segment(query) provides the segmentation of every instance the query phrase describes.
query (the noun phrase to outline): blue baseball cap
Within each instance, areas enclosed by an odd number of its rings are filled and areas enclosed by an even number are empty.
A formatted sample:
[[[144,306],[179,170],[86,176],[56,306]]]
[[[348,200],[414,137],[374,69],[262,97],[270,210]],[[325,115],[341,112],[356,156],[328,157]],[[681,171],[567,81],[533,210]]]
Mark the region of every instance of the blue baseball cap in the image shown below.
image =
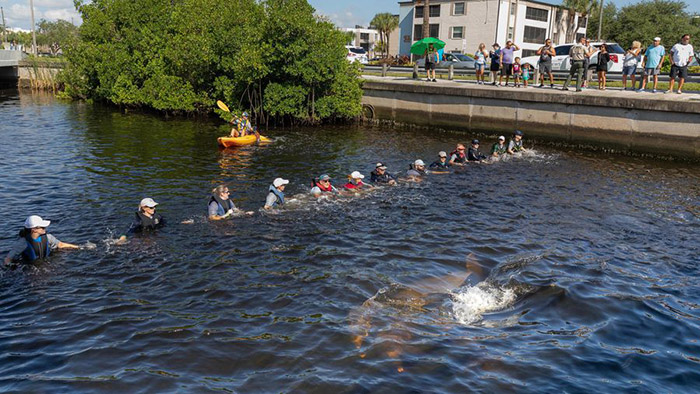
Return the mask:
[[[318,181],[322,181],[331,180],[331,177],[327,174],[323,174],[321,175],[320,175],[318,179],[320,180]]]

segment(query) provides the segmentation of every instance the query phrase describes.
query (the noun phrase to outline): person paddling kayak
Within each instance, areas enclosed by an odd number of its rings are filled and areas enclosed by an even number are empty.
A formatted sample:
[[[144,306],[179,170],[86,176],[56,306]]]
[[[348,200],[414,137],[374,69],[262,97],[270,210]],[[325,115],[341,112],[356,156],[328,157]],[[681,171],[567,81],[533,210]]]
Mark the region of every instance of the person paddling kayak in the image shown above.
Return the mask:
[[[4,264],[9,264],[13,261],[17,260],[26,263],[32,263],[39,260],[44,259],[49,256],[51,252],[57,249],[76,249],[80,248],[78,245],[62,242],[52,235],[46,232],[46,228],[50,225],[50,221],[44,220],[39,216],[34,215],[29,217],[24,221],[24,226],[19,233],[19,237],[13,245],[4,260]]]
[[[233,117],[230,122],[234,127],[231,129],[230,136],[235,138],[255,134],[255,131],[249,119],[249,115],[247,112],[243,112],[241,117]]]

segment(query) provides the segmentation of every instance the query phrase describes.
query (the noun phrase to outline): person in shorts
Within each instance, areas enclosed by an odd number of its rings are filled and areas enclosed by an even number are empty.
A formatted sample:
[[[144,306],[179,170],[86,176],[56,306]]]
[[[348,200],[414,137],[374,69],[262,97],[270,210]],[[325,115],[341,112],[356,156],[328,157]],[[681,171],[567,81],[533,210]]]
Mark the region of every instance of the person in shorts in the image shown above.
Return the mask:
[[[425,66],[427,77],[427,81],[437,82],[435,76],[435,70],[439,55],[436,49],[432,43],[431,43],[425,51],[424,56],[425,54]],[[432,80],[431,77],[431,70],[432,72]]]
[[[486,58],[490,55],[485,49],[486,47],[485,43],[481,43],[475,53],[475,68],[476,72],[477,84],[484,84],[484,71],[486,62]]]
[[[596,70],[598,77],[598,90],[606,90],[606,76],[608,69],[608,63],[610,60],[610,54],[608,53],[606,44],[601,44],[599,49]]]
[[[658,75],[665,59],[665,48],[660,44],[661,38],[656,36],[652,45],[647,48],[643,62],[644,72],[641,88],[636,91],[641,92],[645,90],[648,76],[653,76],[654,83],[652,92],[657,93]]]
[[[539,87],[541,88],[544,86],[544,82],[545,74],[549,76],[550,86],[552,89],[554,86],[553,80],[552,65],[552,57],[556,55],[554,48],[552,45],[551,39],[547,38],[544,45],[540,48],[538,50],[536,54],[539,56],[538,64],[540,75],[540,83]],[[538,81],[533,81],[534,84]]]
[[[624,90],[627,90],[627,79],[631,77],[631,83],[632,87],[629,89],[634,90],[636,75],[636,70],[638,66],[641,49],[641,43],[638,41],[634,41],[629,49],[625,53],[623,63],[622,79],[623,85]]]
[[[521,49],[511,41],[508,40],[505,47],[501,49],[500,59],[501,70],[501,74],[499,78],[499,86],[502,82],[503,76],[506,75],[506,81],[505,86],[507,86],[510,78],[513,74],[513,70],[514,52]]]
[[[694,50],[690,42],[690,34],[686,34],[681,37],[681,42],[674,45],[670,51],[671,70],[670,71],[670,83],[668,93],[673,92],[674,84],[677,77],[679,78],[679,84],[677,93],[681,94],[684,83],[688,73],[688,65],[692,60],[694,56]]]

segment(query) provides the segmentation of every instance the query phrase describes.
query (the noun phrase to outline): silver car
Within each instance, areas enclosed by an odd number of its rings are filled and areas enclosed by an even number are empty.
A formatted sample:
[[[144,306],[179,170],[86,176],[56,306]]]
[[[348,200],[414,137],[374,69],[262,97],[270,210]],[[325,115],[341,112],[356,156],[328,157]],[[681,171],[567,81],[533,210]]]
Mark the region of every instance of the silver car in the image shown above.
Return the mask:
[[[447,68],[451,65],[456,69],[475,69],[475,59],[468,55],[463,54],[451,53],[444,53],[442,60],[435,66],[438,68]],[[417,60],[416,64],[420,67],[424,67],[425,63],[425,59],[424,58]]]

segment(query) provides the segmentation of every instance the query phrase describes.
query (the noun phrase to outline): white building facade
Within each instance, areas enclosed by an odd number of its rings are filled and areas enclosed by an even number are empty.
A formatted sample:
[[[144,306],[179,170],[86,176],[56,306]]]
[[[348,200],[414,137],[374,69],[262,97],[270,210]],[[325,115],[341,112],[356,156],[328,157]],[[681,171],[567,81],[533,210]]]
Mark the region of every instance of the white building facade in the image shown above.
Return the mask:
[[[352,32],[354,35],[354,39],[347,44],[357,47],[361,47],[365,49],[368,53],[374,54],[376,45],[380,42],[380,36],[378,30],[372,29],[368,29],[360,27],[353,28],[342,28],[341,31]]]
[[[517,55],[523,57],[532,55],[543,43],[546,38],[551,38],[554,45],[566,44],[568,11],[555,4],[534,0],[431,0],[429,9],[430,23],[430,36],[446,42],[445,51],[455,53],[474,53],[480,43],[485,43],[488,50],[495,41],[503,47],[508,39],[514,41],[521,49]],[[421,1],[400,1],[399,26],[400,36],[399,54],[409,55],[411,44],[422,38],[422,28],[424,8]],[[586,34],[587,19],[577,14],[574,39]]]

